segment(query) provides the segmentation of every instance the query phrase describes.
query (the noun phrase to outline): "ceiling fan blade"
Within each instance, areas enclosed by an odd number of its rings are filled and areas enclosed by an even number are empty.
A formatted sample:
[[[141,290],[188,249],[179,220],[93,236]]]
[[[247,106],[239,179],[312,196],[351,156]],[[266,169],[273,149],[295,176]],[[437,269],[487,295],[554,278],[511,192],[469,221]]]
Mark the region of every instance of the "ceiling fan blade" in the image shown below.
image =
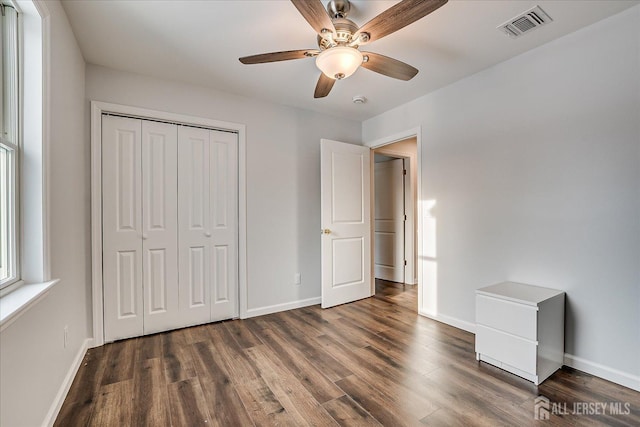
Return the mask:
[[[335,28],[331,19],[320,0],[291,0],[291,1],[301,14],[319,35],[323,36],[323,28],[335,34]]]
[[[363,33],[368,33],[368,38],[367,43],[371,42],[386,36],[420,19],[446,4],[448,0],[403,0],[380,14],[362,26],[354,35],[354,39],[359,35]]]
[[[310,49],[306,50],[298,50],[275,52],[255,55],[239,58],[240,62],[244,64],[254,64],[274,62],[306,58],[316,56],[320,53],[318,50]]]
[[[321,73],[314,92],[314,98],[322,98],[327,96],[330,92],[332,88],[335,83],[335,80],[326,76],[324,73]]]
[[[419,70],[410,65],[398,60],[379,54],[368,52],[362,52],[363,54],[369,60],[363,61],[362,66],[363,67],[386,76],[406,81],[412,79],[417,74]]]

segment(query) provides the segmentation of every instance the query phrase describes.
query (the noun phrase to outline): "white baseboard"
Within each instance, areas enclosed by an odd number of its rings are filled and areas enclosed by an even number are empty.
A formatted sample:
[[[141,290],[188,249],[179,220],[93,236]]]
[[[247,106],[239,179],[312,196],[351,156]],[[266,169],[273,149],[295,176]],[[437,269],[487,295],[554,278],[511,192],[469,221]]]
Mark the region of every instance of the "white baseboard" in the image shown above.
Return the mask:
[[[587,373],[640,392],[640,376],[638,376],[625,372],[594,362],[570,354],[564,353],[564,365],[568,366]],[[418,311],[420,315],[475,334],[475,324],[452,317],[440,314],[433,314],[422,311]]]
[[[316,297],[303,300],[294,301],[292,302],[268,306],[256,308],[248,309],[244,318],[248,318],[255,317],[278,312],[320,304],[321,302],[321,297]]]
[[[570,354],[564,353],[564,365],[568,366],[587,373],[635,390],[640,392],[640,377],[594,362]]]
[[[468,332],[475,333],[475,323],[468,322],[460,319],[440,314],[433,314],[423,311],[419,311],[419,315],[435,320]]]
[[[53,426],[73,381],[87,351],[91,346],[92,338],[86,338],[80,347],[76,356],[63,381],[42,425],[45,426]]]

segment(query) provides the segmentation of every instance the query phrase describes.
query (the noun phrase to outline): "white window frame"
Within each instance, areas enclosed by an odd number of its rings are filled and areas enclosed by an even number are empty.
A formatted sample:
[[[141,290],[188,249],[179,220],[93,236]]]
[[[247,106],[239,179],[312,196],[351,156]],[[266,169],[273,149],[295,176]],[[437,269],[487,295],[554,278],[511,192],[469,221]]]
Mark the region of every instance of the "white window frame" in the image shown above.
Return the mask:
[[[6,266],[0,269],[0,277],[7,275],[4,279],[0,279],[0,296],[6,293],[19,285],[21,280],[20,269],[20,247],[19,243],[20,235],[20,171],[19,167],[20,151],[20,89],[19,85],[21,72],[19,51],[20,47],[20,36],[19,19],[17,16],[16,22],[8,28],[14,31],[15,45],[15,50],[12,62],[15,66],[13,77],[4,74],[5,57],[0,54],[0,72],[2,99],[4,104],[5,89],[14,94],[13,105],[9,105],[0,119],[0,146],[6,151],[7,159],[4,179],[7,184],[7,188],[0,188],[0,203],[7,203],[7,229],[0,234],[0,244],[7,249]],[[4,23],[0,28],[0,45],[4,46],[5,30]],[[7,111],[10,123],[4,123]],[[3,104],[3,108],[8,106]]]
[[[8,205],[6,209],[7,213],[7,230],[3,230],[0,234],[0,245],[7,249],[6,260],[6,265],[0,266],[0,277],[7,275],[5,279],[0,280],[0,290],[5,288],[20,280],[18,265],[18,246],[17,242],[19,233],[17,233],[18,213],[19,200],[18,193],[18,184],[17,163],[18,147],[14,144],[0,137],[0,148],[6,151],[6,160],[7,166],[4,172],[5,177],[0,177],[0,182],[4,180],[7,184],[7,188],[0,188],[0,203]]]
[[[43,300],[60,280],[51,277],[50,264],[49,225],[49,176],[50,104],[50,24],[51,13],[46,0],[0,0],[0,2],[12,4],[18,13],[19,89],[20,112],[29,111],[28,115],[20,114],[19,156],[17,164],[20,180],[18,189],[20,193],[16,228],[19,240],[18,264],[21,279],[0,291],[0,334],[23,314]],[[58,409],[52,407],[48,419],[54,419]]]

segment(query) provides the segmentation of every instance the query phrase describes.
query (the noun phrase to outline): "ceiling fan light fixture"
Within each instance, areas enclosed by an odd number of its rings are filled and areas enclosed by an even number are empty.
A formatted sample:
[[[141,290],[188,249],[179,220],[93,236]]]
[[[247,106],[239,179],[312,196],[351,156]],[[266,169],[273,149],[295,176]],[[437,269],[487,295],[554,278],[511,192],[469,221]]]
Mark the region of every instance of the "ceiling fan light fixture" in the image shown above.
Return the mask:
[[[363,56],[361,52],[355,48],[344,46],[337,46],[323,51],[316,57],[316,66],[328,77],[339,80],[349,77],[356,71],[363,61]]]
[[[401,61],[382,55],[371,52],[361,52],[357,49],[367,43],[378,40],[395,32],[430,14],[448,2],[448,0],[401,0],[360,27],[347,17],[351,7],[350,0],[330,0],[326,10],[321,0],[290,0],[301,15],[308,22],[315,32],[319,49],[282,51],[254,55],[238,58],[242,64],[257,64],[316,57],[316,65],[321,71],[314,93],[314,98],[324,98],[329,94],[336,81],[349,77],[361,66],[379,74],[405,81],[412,79],[419,70]],[[367,101],[364,97],[353,102]]]

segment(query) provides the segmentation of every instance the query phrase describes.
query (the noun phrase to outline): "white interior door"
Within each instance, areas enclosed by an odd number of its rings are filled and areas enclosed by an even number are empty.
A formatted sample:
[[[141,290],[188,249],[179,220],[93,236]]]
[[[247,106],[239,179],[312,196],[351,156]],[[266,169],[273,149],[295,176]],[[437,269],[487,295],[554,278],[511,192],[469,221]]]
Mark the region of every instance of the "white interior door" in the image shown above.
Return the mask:
[[[371,275],[371,199],[370,148],[327,140],[321,140],[321,221],[323,234],[321,239],[322,307],[325,308],[372,296]]]
[[[376,278],[397,282],[404,283],[405,258],[404,231],[405,221],[404,196],[404,167],[402,159],[395,159],[374,164],[374,186],[375,190],[374,213],[374,230],[375,240],[374,263],[374,274]]]
[[[140,120],[120,117],[102,116],[102,129],[103,237],[103,285],[105,341],[143,335],[143,306],[142,283],[143,270],[142,243],[142,206],[141,129]]]
[[[238,300],[238,183],[237,134],[182,126],[179,130],[179,217],[180,287],[182,319],[185,325],[208,322],[237,317],[239,313]]]
[[[211,172],[209,178],[211,190],[210,202],[211,252],[211,321],[215,321],[237,317],[239,313],[238,270],[238,135],[234,133],[210,130],[209,135],[210,148],[209,159]]]
[[[178,187],[177,164],[177,125],[142,120],[142,167],[142,211],[143,215],[142,228],[143,281],[144,303],[144,333],[149,334],[174,328],[179,324],[178,263],[178,242],[177,203]]]
[[[211,310],[210,283],[211,264],[210,259],[211,224],[210,215],[210,157],[209,130],[191,127],[179,126],[179,147],[178,155],[179,169],[179,260],[179,270],[180,306],[183,321],[187,324],[204,323],[210,321]]]

